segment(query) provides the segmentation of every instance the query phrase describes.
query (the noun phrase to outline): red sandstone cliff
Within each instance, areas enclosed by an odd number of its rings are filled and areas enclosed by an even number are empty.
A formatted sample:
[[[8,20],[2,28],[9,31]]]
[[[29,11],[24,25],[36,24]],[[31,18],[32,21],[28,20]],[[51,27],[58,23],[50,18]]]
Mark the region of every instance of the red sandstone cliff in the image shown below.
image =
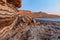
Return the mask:
[[[27,15],[33,17],[45,17],[56,18],[60,18],[60,16],[56,15],[48,14],[44,12],[34,12],[27,10],[21,10],[19,11],[20,15],[24,16],[22,15]]]

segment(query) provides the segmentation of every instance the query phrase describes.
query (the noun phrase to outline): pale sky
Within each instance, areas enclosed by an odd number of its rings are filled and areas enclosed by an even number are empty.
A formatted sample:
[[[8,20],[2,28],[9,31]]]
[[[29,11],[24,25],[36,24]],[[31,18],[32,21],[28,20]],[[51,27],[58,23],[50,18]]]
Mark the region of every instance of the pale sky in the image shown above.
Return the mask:
[[[60,0],[22,0],[22,7],[19,9],[26,10],[30,10],[34,12],[40,12],[38,11],[48,12],[49,14],[53,14],[60,15]]]

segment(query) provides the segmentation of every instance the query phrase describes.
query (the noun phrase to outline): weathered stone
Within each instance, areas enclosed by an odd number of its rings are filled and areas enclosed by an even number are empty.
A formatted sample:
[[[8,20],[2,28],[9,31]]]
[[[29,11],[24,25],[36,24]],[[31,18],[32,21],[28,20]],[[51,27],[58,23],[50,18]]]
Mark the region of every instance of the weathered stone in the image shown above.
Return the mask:
[[[21,7],[19,6],[21,3],[20,4],[21,0],[0,0],[0,40],[55,40],[55,38],[58,39],[60,39],[60,27],[59,26],[55,24],[55,22],[51,22],[47,21],[49,22],[45,21],[40,21],[38,25],[37,26],[37,21],[36,21],[30,17],[28,16],[20,16],[18,13],[18,12],[17,8]],[[42,26],[41,24],[42,22]],[[53,25],[51,24],[53,23]],[[39,24],[40,24],[40,25],[39,26]]]

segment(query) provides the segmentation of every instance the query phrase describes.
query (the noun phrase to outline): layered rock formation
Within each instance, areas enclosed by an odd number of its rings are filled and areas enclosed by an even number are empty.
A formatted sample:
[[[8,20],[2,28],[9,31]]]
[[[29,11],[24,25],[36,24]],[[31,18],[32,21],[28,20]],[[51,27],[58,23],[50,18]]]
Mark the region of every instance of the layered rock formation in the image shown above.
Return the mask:
[[[19,15],[17,8],[21,7],[19,6],[21,1],[22,0],[0,0],[0,40],[56,40],[54,38],[58,39],[59,37],[60,39],[60,36],[56,34],[60,34],[58,32],[60,31],[57,29],[59,29],[58,25],[53,26],[47,25],[41,25],[39,24],[38,26],[37,22],[27,15],[23,16]],[[43,21],[43,23],[44,23],[44,22]],[[57,30],[58,30],[58,31],[57,31]]]
[[[20,0],[21,1],[17,0],[0,0],[0,40],[22,40],[21,37],[22,34],[23,36],[23,33],[21,33],[25,27],[27,27],[29,25],[33,24],[35,22],[32,20],[33,19],[28,16],[23,16],[23,17],[18,14],[18,12],[17,8],[21,7],[18,5],[22,3],[19,3],[22,1]]]

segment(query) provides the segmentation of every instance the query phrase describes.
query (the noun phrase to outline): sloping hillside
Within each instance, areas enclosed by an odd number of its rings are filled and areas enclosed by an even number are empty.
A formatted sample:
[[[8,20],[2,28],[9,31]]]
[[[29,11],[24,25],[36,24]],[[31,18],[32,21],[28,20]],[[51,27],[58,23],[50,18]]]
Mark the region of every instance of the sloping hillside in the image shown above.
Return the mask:
[[[60,16],[56,15],[48,14],[44,12],[34,12],[27,10],[21,10],[19,11],[20,15],[24,16],[22,15],[27,15],[33,17],[44,17],[55,18],[60,18]]]

